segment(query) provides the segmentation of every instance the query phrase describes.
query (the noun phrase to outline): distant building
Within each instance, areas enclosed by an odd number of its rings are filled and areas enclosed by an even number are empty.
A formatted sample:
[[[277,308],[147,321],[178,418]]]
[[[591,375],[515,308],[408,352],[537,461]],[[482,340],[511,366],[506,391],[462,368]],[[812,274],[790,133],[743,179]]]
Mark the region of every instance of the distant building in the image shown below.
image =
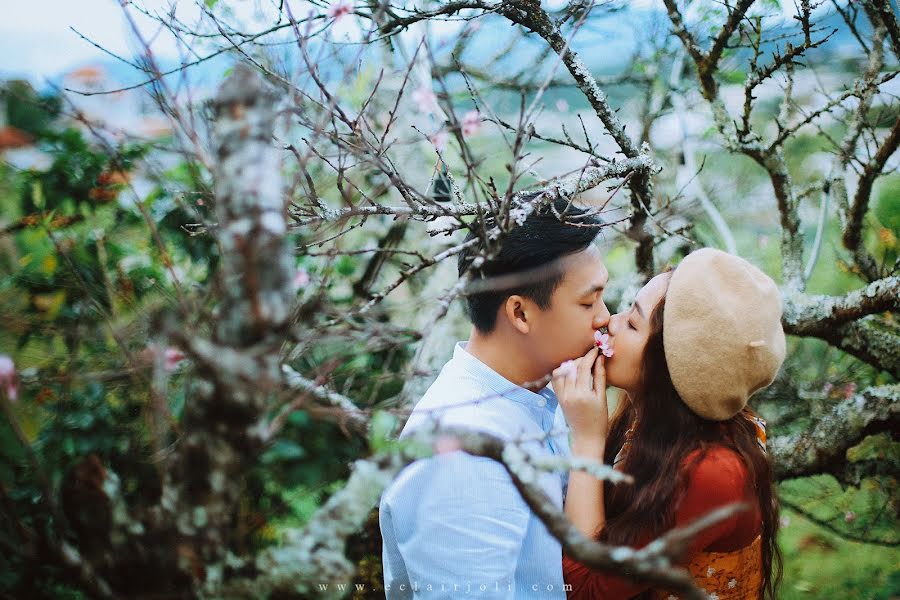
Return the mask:
[[[71,105],[69,112],[73,109],[79,113],[95,127],[95,131],[102,130],[111,137],[111,141],[132,137],[151,140],[170,136],[173,131],[170,121],[164,117],[148,96],[146,88],[122,89],[128,87],[111,75],[103,66],[98,64],[83,66],[63,74],[62,79],[62,86],[66,91],[66,96]]]

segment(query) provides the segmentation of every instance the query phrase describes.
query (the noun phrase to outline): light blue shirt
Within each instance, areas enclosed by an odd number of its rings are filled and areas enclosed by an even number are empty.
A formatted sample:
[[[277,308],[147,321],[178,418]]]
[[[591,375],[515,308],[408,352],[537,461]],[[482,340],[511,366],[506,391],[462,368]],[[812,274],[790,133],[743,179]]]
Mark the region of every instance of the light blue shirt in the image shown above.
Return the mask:
[[[548,598],[564,600],[561,547],[523,500],[502,465],[492,460],[457,451],[418,461],[407,467],[384,493],[380,505],[380,525],[383,538],[383,566],[387,600],[412,598],[433,599],[474,597],[485,598]],[[569,455],[568,431],[555,394],[547,387],[537,394],[511,383],[466,351],[464,343],[457,343],[452,358],[416,406],[402,432],[401,438],[420,427],[433,425],[465,427],[489,433],[507,440],[533,438],[522,446],[528,452]],[[538,484],[561,510],[567,473],[542,473]]]

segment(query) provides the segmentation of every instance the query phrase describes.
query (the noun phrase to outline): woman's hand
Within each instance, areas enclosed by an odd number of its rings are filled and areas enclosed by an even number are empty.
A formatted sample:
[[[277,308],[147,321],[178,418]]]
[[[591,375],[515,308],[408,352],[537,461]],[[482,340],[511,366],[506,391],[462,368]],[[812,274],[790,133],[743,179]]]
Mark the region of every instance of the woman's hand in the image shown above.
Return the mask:
[[[603,462],[608,428],[608,414],[606,390],[605,358],[596,347],[582,357],[564,364],[552,372],[553,387],[572,433],[572,455]],[[605,525],[603,482],[587,472],[572,469],[569,475],[569,481],[565,504],[566,514],[578,530],[586,537],[592,538],[600,532]]]
[[[609,422],[606,388],[605,358],[595,347],[582,357],[563,364],[552,372],[553,389],[557,396],[573,436],[573,452],[580,454],[579,448],[590,450],[596,447],[601,453],[605,445]]]

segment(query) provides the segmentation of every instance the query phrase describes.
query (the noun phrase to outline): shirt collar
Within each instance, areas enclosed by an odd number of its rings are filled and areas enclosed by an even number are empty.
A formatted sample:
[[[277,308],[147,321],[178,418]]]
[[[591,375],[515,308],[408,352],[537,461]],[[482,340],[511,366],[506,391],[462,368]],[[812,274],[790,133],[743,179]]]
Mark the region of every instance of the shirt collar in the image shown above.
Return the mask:
[[[551,388],[546,386],[538,392],[533,392],[511,382],[499,374],[466,350],[467,342],[457,342],[454,349],[453,360],[459,367],[475,377],[494,392],[503,397],[538,409],[545,410],[552,414],[557,410],[558,400]]]

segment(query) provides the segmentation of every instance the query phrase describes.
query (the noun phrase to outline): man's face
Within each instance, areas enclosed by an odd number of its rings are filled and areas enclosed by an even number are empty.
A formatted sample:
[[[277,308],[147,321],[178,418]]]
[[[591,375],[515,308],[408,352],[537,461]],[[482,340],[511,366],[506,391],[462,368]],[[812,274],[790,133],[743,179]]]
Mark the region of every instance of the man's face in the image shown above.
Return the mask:
[[[548,373],[564,361],[581,357],[594,346],[594,331],[609,324],[610,314],[603,299],[603,292],[607,284],[609,276],[598,248],[592,244],[586,250],[563,258],[564,277],[552,295],[550,306],[537,314],[529,333],[531,351]]]

